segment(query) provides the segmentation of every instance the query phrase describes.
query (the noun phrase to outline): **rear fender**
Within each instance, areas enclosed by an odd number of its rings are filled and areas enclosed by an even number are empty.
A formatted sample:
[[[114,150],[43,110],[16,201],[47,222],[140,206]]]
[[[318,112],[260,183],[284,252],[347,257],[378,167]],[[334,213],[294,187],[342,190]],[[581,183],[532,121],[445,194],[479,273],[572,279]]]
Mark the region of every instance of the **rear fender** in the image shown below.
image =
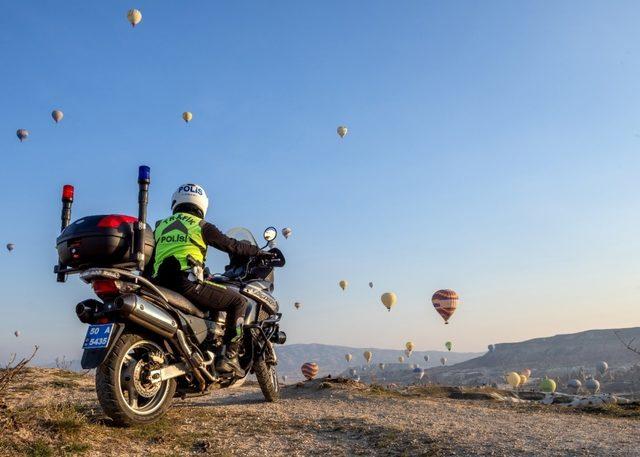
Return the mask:
[[[116,342],[122,334],[125,328],[125,323],[115,323],[113,332],[108,347],[103,349],[85,349],[82,356],[81,363],[81,367],[84,369],[93,369],[98,367],[106,358],[113,348]]]

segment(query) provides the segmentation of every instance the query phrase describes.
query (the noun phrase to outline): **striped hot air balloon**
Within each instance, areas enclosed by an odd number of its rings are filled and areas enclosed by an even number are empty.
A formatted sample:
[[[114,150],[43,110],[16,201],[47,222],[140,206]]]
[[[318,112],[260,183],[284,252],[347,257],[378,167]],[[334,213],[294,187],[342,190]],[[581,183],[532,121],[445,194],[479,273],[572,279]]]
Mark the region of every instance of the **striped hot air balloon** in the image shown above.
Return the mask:
[[[445,290],[439,290],[432,295],[432,302],[434,307],[444,320],[446,325],[457,308],[459,297],[455,291],[447,289]]]
[[[310,362],[306,363],[301,366],[301,370],[303,375],[307,380],[311,380],[315,378],[317,376],[319,368],[317,363],[313,362]]]

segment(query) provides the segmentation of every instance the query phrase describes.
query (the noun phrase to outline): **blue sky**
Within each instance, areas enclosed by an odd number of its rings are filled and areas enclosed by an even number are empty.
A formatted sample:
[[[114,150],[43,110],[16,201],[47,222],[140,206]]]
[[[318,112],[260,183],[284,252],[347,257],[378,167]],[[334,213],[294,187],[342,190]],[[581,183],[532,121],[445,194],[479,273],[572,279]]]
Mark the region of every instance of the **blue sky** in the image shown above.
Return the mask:
[[[0,227],[0,241],[17,243],[14,253],[0,252],[0,355],[40,343],[43,361],[59,355],[77,356],[85,330],[72,313],[75,304],[93,292],[76,278],[58,285],[51,271],[56,259],[54,244],[59,226],[59,188],[67,182],[77,186],[74,216],[115,212],[136,214],[136,167],[142,163],[152,166],[151,220],[166,216],[171,193],[181,182],[194,181],[206,186],[212,201],[209,219],[224,230],[241,224],[258,233],[267,225],[292,226],[294,235],[278,243],[288,257],[288,266],[278,273],[277,295],[286,311],[284,325],[291,341],[402,348],[408,338],[420,349],[438,349],[449,339],[461,350],[483,350],[487,344],[593,328],[640,325],[638,266],[640,211],[637,194],[640,165],[640,5],[633,1],[428,2],[422,1],[224,2],[128,2],[32,1],[5,8],[0,19],[0,54],[5,63],[0,74],[0,150],[3,156],[0,183],[5,221]],[[430,306],[430,295],[439,287],[458,290],[462,305],[447,327]],[[396,291],[398,306],[388,314],[378,300],[381,292]],[[142,10],[143,22],[132,30],[124,17],[131,6]],[[14,136],[17,128],[27,128],[32,136],[21,145]],[[53,108],[64,110],[65,119],[56,126],[49,116]],[[210,255],[211,269],[220,271],[225,256]],[[334,131],[340,123],[349,126],[349,135],[341,141]],[[195,115],[188,126],[179,116],[187,109]],[[344,294],[336,284],[344,278],[352,285]],[[294,300],[304,303],[302,311],[293,311]]]

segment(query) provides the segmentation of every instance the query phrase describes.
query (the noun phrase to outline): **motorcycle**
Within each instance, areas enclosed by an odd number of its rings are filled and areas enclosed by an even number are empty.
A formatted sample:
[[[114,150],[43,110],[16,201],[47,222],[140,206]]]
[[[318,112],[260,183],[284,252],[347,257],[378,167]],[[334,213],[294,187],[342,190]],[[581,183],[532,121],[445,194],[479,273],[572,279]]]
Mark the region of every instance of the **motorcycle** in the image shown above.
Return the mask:
[[[274,287],[274,268],[284,266],[285,258],[278,248],[270,248],[275,257],[270,259],[232,256],[224,273],[207,276],[209,280],[234,289],[246,297],[248,304],[239,359],[244,375],[215,372],[215,359],[223,357],[226,313],[200,309],[180,294],[155,284],[149,274],[154,245],[153,233],[146,224],[150,169],[144,165],[139,168],[138,217],[119,215],[101,215],[84,217],[71,223],[71,210],[75,191],[71,185],[63,186],[62,199],[61,233],[57,239],[58,263],[54,269],[58,282],[65,282],[70,274],[78,274],[82,281],[91,285],[99,300],[87,299],[77,304],[75,311],[80,321],[89,325],[83,345],[82,369],[96,369],[96,391],[99,402],[106,415],[119,425],[129,426],[153,423],[164,415],[176,397],[182,398],[205,395],[213,389],[239,386],[251,372],[255,375],[266,401],[276,402],[280,394],[277,371],[277,359],[274,344],[285,344],[286,334],[279,328],[281,317],[278,301],[272,295]],[[238,228],[230,231],[228,235],[242,242],[258,245],[248,229]],[[278,231],[270,226],[262,234],[268,246],[272,246]]]

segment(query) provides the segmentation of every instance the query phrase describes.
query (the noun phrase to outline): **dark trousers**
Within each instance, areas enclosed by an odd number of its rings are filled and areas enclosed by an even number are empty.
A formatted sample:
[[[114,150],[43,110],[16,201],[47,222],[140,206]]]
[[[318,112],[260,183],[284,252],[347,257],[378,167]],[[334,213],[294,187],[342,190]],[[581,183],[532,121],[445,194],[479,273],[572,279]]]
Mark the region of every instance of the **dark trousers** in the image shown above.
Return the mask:
[[[180,293],[197,306],[203,309],[227,312],[225,341],[229,343],[233,337],[237,336],[236,328],[242,328],[247,307],[247,302],[244,296],[235,290],[220,284],[210,282],[196,283],[190,281],[183,275],[183,280],[179,282],[179,288],[173,289]]]

